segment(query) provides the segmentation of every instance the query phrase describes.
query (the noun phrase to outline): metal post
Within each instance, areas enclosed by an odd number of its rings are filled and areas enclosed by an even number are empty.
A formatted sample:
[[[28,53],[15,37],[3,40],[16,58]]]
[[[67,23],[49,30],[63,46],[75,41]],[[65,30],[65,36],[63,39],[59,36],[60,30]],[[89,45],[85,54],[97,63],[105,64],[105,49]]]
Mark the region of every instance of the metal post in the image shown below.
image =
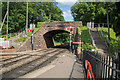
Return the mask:
[[[51,13],[50,11],[49,18],[49,22],[51,22]],[[51,2],[49,4],[51,7]],[[51,12],[51,8],[50,6],[50,10]]]
[[[27,0],[27,4],[26,15],[26,31],[25,32],[27,38],[27,32],[28,20],[28,0]]]
[[[71,31],[71,25],[70,28],[70,53],[71,51],[71,34],[72,36]]]
[[[32,30],[32,50],[34,50],[34,30]]]
[[[51,14],[49,14],[49,23],[51,20]]]
[[[110,34],[109,23],[109,19],[108,8],[108,3],[106,1],[106,7],[107,19],[108,31],[108,38],[110,41]]]

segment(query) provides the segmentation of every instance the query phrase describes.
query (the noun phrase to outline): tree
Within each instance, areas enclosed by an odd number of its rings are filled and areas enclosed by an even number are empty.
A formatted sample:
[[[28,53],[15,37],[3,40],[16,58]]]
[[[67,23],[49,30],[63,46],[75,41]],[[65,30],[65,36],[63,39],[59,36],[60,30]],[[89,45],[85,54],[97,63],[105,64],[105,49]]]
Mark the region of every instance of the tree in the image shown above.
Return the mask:
[[[71,7],[72,14],[74,18],[75,22],[76,21],[80,20],[83,21],[83,23],[89,22],[90,21],[94,21],[95,11],[95,9],[94,4],[90,3],[84,3],[78,2],[80,3],[74,3],[76,4]]]
[[[106,19],[106,9],[105,2],[101,3],[95,2],[87,3],[83,2],[85,3],[77,2],[79,3],[75,3],[71,8],[72,14],[74,18],[74,20],[80,20],[84,22],[82,23],[86,23],[92,21],[96,23],[106,23],[107,22]],[[112,3],[109,3],[108,7],[109,5],[109,11],[108,11],[110,15],[111,16],[112,14],[112,12],[111,12],[114,8],[114,3],[110,2]],[[110,17],[112,21],[113,15],[112,17]]]
[[[78,2],[74,4],[71,8],[72,15],[75,21],[79,21],[79,20],[83,22],[83,24],[87,24],[86,23],[91,21],[97,23],[107,23],[107,17],[106,8],[106,4],[105,2],[99,3],[95,2],[97,3],[93,2],[91,3],[87,3],[83,2],[85,3],[79,2]],[[113,28],[116,33],[116,36],[119,36],[120,34],[120,2],[115,2],[117,3],[113,2],[109,2],[111,3],[108,3],[108,8],[109,18],[109,22],[112,24],[114,24]]]
[[[115,5],[116,8],[112,11],[115,11],[113,12],[115,17],[114,18],[114,27],[113,28],[116,33],[116,36],[120,36],[120,2],[116,2]]]
[[[62,32],[64,33],[59,33],[57,34],[53,37],[56,42],[61,42],[65,43],[65,42],[69,41],[70,37],[70,33]],[[72,41],[74,39],[72,34]]]
[[[29,2],[28,7],[28,26],[30,23],[34,23],[37,24],[37,22],[48,22],[49,20],[49,16],[51,13],[51,21],[64,21],[64,17],[61,15],[63,14],[62,10],[59,9],[56,4],[57,4],[56,2]],[[10,2],[9,7],[10,5],[9,10],[9,33],[14,33],[20,30],[21,29],[25,28],[26,18],[26,2]],[[4,17],[6,13],[6,9],[7,5],[6,2],[3,2],[2,5],[2,17]],[[2,34],[5,34],[6,32],[6,21],[5,24],[2,29]],[[51,3],[51,7],[49,4]]]

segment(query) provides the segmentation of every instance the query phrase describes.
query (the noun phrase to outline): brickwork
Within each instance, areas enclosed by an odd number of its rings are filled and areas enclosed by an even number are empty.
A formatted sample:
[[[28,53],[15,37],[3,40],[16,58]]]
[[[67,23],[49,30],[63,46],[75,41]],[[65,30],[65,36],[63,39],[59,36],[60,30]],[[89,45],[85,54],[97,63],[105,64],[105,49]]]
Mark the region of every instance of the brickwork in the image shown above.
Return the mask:
[[[73,28],[73,32],[72,32],[74,35],[75,37],[76,33],[77,30],[76,30],[78,26],[82,26],[82,22],[80,21],[70,21],[66,22],[62,21],[58,21],[56,22],[46,22],[40,30],[35,34],[34,35],[34,49],[45,48],[53,47],[54,45],[52,40],[52,36],[56,34],[57,33],[64,32],[64,28],[69,27],[70,27],[70,24]],[[19,51],[31,50],[32,48],[31,41],[31,37],[29,37],[20,47],[18,50]]]

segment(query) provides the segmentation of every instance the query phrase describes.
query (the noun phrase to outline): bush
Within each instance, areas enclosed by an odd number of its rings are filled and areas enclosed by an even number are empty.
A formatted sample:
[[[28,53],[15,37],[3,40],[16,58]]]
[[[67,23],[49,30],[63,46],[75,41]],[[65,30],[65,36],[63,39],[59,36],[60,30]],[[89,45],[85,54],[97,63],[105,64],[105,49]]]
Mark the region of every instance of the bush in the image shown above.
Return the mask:
[[[97,52],[96,47],[93,47],[95,46],[88,44],[90,43],[85,43],[87,44],[83,44],[81,49],[86,49],[84,50],[91,51],[92,53],[92,49],[96,50],[93,52],[97,53],[98,51]]]
[[[28,32],[28,36],[26,37],[21,37],[18,39],[14,41],[16,42],[25,42],[28,38],[29,37],[32,35],[32,32]],[[39,31],[40,28],[34,28],[34,34]]]
[[[113,49],[118,50],[116,51],[120,50],[120,37],[118,37],[120,36],[116,37],[116,33],[114,32],[112,28],[110,28],[110,45],[109,47],[112,54],[114,53]],[[101,29],[103,33],[103,37],[101,33],[102,38],[108,43],[109,46],[109,43],[107,42],[106,35],[108,35],[108,28],[102,27]],[[97,29],[100,31],[100,28]]]
[[[37,22],[37,27],[39,28],[43,26],[45,22]]]
[[[81,42],[85,42],[84,43],[83,45],[82,43],[81,50],[84,49],[90,51],[92,51],[92,49],[95,49],[95,53],[96,52],[98,52],[96,49],[97,48],[92,45],[92,44],[90,35],[87,27],[85,26],[80,27],[78,28],[78,32],[82,31],[81,32],[81,36],[80,34]]]

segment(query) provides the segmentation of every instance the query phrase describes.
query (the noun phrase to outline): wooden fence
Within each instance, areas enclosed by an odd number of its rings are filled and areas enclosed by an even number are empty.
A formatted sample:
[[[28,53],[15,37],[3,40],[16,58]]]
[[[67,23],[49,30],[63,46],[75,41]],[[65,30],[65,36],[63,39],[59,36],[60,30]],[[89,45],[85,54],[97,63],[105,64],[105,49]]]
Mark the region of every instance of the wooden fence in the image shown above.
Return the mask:
[[[108,79],[113,80],[111,79],[119,80],[120,78],[120,54],[119,52],[117,56],[102,55],[98,54],[99,53],[94,53],[89,51],[83,50],[83,65],[85,70],[86,78],[87,76],[87,70],[85,66],[85,60],[88,60],[90,63],[91,64],[93,73],[95,77],[95,79]]]

